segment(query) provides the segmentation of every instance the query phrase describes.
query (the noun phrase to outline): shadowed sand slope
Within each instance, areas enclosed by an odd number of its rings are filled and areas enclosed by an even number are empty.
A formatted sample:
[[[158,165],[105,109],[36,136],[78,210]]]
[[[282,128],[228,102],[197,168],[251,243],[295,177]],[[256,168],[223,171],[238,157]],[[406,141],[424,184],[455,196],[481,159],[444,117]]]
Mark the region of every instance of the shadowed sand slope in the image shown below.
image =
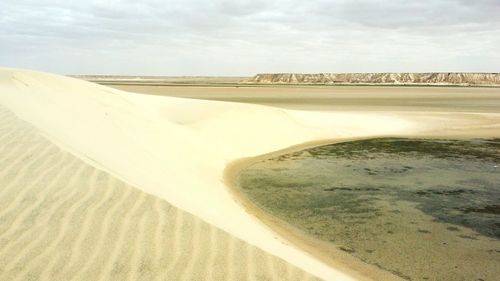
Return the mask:
[[[0,106],[0,226],[0,280],[316,280],[312,276],[283,261],[252,246],[186,212],[180,210],[160,199],[134,188],[102,171],[87,164],[48,141],[31,125],[17,118],[13,113]]]

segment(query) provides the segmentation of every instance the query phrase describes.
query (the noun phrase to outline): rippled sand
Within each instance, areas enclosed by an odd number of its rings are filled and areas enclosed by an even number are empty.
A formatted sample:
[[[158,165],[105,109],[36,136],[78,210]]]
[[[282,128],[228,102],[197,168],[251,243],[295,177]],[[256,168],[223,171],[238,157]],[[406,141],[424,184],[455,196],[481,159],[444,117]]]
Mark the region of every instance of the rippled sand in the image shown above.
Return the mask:
[[[4,108],[0,107],[0,222],[0,280],[257,280],[315,280],[315,278],[279,259],[262,251],[191,215],[174,207],[162,200],[139,190],[80,160],[44,138],[39,131]]]
[[[0,195],[7,211],[0,210],[0,229],[0,274],[0,280],[22,279],[39,279],[40,274],[50,280],[76,280],[68,274],[89,274],[99,274],[105,280],[113,279],[109,275],[116,272],[118,279],[150,279],[145,272],[161,272],[158,279],[179,280],[220,279],[237,280],[253,279],[304,280],[303,272],[284,266],[281,262],[266,262],[262,255],[250,254],[249,246],[235,241],[244,241],[310,273],[328,280],[352,280],[358,278],[358,269],[345,262],[343,256],[332,262],[311,255],[308,249],[290,239],[288,233],[275,232],[256,219],[244,203],[227,188],[232,161],[274,151],[297,144],[378,136],[401,135],[493,136],[499,133],[498,114],[488,110],[480,114],[465,111],[429,111],[395,112],[386,111],[366,113],[361,108],[339,113],[332,108],[322,111],[301,111],[239,103],[232,103],[138,94],[121,91],[66,77],[26,70],[0,69],[0,103],[30,124],[29,132],[37,128],[58,145],[91,165],[77,168],[52,161],[49,154],[39,157],[37,172],[46,173],[55,169],[44,181],[58,181],[67,168],[65,179],[52,188],[34,178],[28,150],[46,147],[34,138],[20,147],[0,147],[6,153],[13,153],[3,166],[18,165],[1,171],[0,180],[26,181],[20,192],[12,191],[12,182]],[[126,205],[113,207],[99,217],[98,212],[111,202],[111,195],[94,195],[85,188],[99,192],[113,192],[112,187],[99,189],[97,183],[113,186],[118,178],[137,187],[136,194],[150,193],[195,216],[163,213],[167,217],[150,223],[147,213],[160,208],[145,199],[115,199]],[[173,231],[161,236],[169,246],[150,246],[149,237],[159,237],[160,228]],[[198,219],[207,222],[235,238],[220,239]],[[115,179],[100,183],[100,177],[93,166],[115,175]],[[43,203],[46,207],[37,213],[31,211],[29,200]],[[494,95],[487,95],[478,106],[496,105]],[[103,230],[91,230],[88,224],[101,225]],[[153,231],[140,231],[149,225],[158,227]],[[56,195],[39,192],[50,187]],[[100,252],[101,246],[110,244],[112,249]],[[20,215],[15,215],[11,209],[19,205]],[[221,241],[209,248],[206,241]],[[4,131],[11,135],[18,132],[17,128]],[[33,214],[37,219],[25,218],[27,214]],[[131,188],[122,183],[120,190]],[[99,237],[98,242],[92,242],[95,235]],[[10,221],[3,219],[8,212]]]

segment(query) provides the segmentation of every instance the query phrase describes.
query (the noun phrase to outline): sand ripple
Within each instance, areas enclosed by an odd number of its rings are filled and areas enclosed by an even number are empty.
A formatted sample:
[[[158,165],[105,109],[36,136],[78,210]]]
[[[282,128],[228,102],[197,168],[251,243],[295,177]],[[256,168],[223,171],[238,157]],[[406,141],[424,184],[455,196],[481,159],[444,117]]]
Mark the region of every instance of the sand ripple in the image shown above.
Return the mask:
[[[43,137],[30,125],[20,120],[6,109],[0,108],[0,280],[208,280],[314,280],[315,278],[281,260],[210,225],[190,214],[174,207],[159,198],[147,194],[85,163],[59,148]]]

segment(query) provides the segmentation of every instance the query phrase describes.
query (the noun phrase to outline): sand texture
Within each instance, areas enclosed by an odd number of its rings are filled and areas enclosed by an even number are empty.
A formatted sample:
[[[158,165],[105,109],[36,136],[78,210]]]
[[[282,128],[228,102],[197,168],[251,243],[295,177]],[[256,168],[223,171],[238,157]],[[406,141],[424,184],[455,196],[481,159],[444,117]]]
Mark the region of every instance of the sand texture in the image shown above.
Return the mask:
[[[236,238],[188,213],[178,209],[157,197],[150,195],[131,186],[101,170],[89,165],[45,139],[35,128],[0,106],[0,187],[0,280],[279,280],[316,280],[313,276]]]
[[[246,256],[259,255],[247,253],[246,246],[234,246],[242,241],[259,249],[322,279],[331,280],[353,280],[361,277],[336,264],[330,264],[289,242],[285,234],[280,235],[249,212],[224,182],[224,172],[228,164],[238,159],[267,153],[302,143],[384,136],[444,135],[449,136],[491,136],[500,134],[500,114],[495,112],[479,113],[448,110],[430,113],[423,111],[413,112],[311,111],[293,110],[259,105],[130,93],[72,78],[25,70],[0,69],[0,103],[58,147],[88,164],[78,169],[50,160],[49,149],[42,149],[43,156],[31,164],[29,150],[45,146],[39,143],[16,149],[5,147],[4,152],[10,155],[5,165],[14,171],[0,177],[2,181],[11,179],[25,184],[17,188],[13,182],[3,190],[7,197],[2,205],[6,215],[18,208],[24,213],[1,221],[4,233],[1,241],[7,265],[0,265],[6,275],[21,270],[41,270],[48,275],[54,268],[63,267],[62,274],[92,271],[84,266],[80,271],[75,263],[108,264],[108,259],[100,262],[97,254],[83,258],[95,246],[98,250],[104,242],[92,243],[86,235],[96,235],[104,239],[119,233],[114,250],[101,250],[107,254],[112,253],[117,274],[147,271],[154,266],[144,261],[153,256],[143,253],[155,248],[155,256],[167,255],[161,262],[168,263],[168,254],[174,254],[174,271],[183,271],[187,279],[196,281],[198,277],[189,275],[206,269],[213,272],[199,274],[213,276],[218,266],[209,266],[212,255],[225,257],[235,265],[227,272],[228,280],[241,280],[241,272],[268,272],[258,269],[264,258],[255,258],[256,263],[244,262]],[[113,181],[126,183],[139,189],[135,204],[123,199],[117,199],[123,206],[115,205],[102,222],[97,223],[102,207],[114,201],[100,200],[112,195],[94,196],[93,192],[113,193],[116,187],[98,189],[92,182],[114,187]],[[45,203],[49,209],[44,221],[27,218],[25,227],[13,228],[28,214],[41,217],[42,211],[25,207],[33,201]],[[156,224],[154,218],[162,204],[146,203],[148,197],[142,191],[162,199],[186,214],[158,212]],[[22,187],[48,190],[63,177],[71,177],[57,188],[54,197],[39,196],[44,192],[14,192]],[[130,245],[147,245],[148,236],[159,237],[176,246],[174,252],[154,247]],[[138,232],[154,225],[168,229],[169,222],[188,230],[159,235],[160,230]],[[76,242],[75,248],[61,246],[69,255],[52,255],[48,249]],[[113,225],[123,220],[128,230],[113,232]],[[211,250],[205,249],[207,236],[219,242]],[[234,238],[234,244],[224,244],[224,234]],[[85,230],[95,224],[104,229],[91,232]],[[271,279],[282,279],[278,267],[268,266],[280,277]],[[288,272],[290,277],[301,279],[302,273]],[[211,227],[221,230],[221,235],[210,234]],[[42,178],[52,183],[45,185],[37,184]],[[208,253],[207,264],[201,259],[202,253]],[[48,256],[55,257],[44,264],[41,259]],[[31,166],[41,173],[27,172]],[[72,221],[58,226],[58,220]],[[7,232],[9,239],[22,239],[17,242],[6,240]],[[247,269],[235,269],[246,263]],[[69,169],[66,173],[48,174]],[[41,269],[29,268],[36,263]],[[30,280],[30,274],[19,278]],[[128,277],[134,280],[143,274]],[[113,175],[114,179],[99,180]],[[124,264],[136,268],[128,270]],[[5,167],[0,173],[9,173]],[[152,213],[142,217],[141,212]],[[195,236],[198,230],[204,236]],[[65,232],[71,237],[63,239]]]

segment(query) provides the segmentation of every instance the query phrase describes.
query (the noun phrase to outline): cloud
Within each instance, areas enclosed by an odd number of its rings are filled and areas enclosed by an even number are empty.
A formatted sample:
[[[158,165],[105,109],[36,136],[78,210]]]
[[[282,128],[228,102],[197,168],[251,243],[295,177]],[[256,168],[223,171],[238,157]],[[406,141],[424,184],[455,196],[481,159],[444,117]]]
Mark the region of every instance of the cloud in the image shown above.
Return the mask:
[[[15,67],[31,68],[62,73],[90,73],[178,75],[202,74],[250,75],[256,72],[291,71],[299,72],[390,71],[500,71],[500,56],[496,50],[500,49],[500,5],[498,1],[482,0],[473,1],[457,0],[386,1],[380,0],[239,1],[221,0],[213,1],[191,0],[98,1],[24,0],[2,0],[0,7],[0,65]]]

